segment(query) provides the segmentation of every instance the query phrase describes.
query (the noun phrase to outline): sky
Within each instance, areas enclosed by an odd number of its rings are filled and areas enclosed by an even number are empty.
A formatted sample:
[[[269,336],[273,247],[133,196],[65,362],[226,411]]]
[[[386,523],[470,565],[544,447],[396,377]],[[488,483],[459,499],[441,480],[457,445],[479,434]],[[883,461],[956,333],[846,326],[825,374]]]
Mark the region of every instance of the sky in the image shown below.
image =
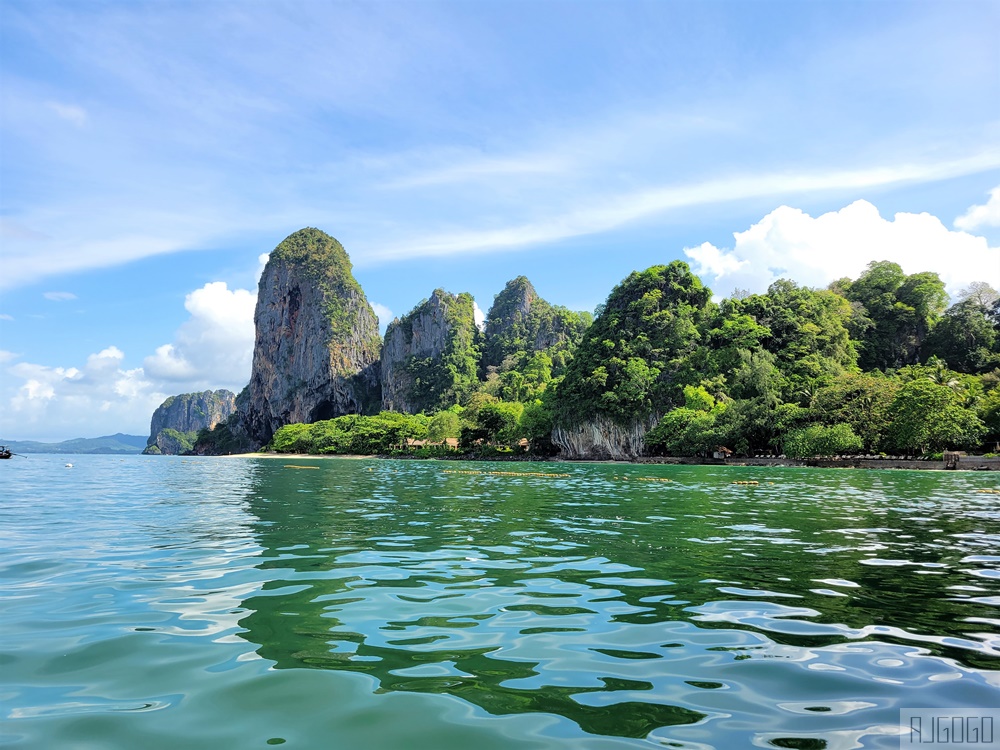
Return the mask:
[[[1000,4],[988,0],[697,1],[585,0],[286,2],[76,2],[0,0],[0,442],[148,433],[151,411],[169,395],[217,387],[239,391],[249,381],[256,285],[267,254],[288,234],[311,225],[341,240],[383,327],[440,288],[471,292],[484,312],[507,281],[523,273],[549,302],[592,311],[628,272],[681,258],[722,298],[738,288],[759,292],[781,276],[815,288],[861,272],[871,260],[894,260],[907,272],[936,271],[953,295],[975,280],[1000,287]]]

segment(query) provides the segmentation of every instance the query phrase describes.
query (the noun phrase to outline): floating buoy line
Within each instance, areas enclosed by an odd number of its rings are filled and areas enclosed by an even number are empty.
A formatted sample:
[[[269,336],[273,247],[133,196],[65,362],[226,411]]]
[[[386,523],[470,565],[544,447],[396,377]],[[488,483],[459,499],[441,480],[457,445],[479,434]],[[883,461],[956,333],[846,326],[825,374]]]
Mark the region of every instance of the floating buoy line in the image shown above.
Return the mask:
[[[563,473],[525,472],[480,471],[476,470],[445,470],[441,473],[448,474],[475,475],[502,476],[519,477],[521,476],[551,478],[568,478],[571,474]]]
[[[615,476],[614,479],[624,481],[634,481],[657,482],[671,482],[672,480],[668,478],[648,477],[641,477]]]
[[[301,469],[306,469],[317,470],[321,467],[316,466],[294,465],[284,465],[284,468]]]
[[[976,490],[977,493],[984,494],[1000,494],[1000,489],[981,488]]]

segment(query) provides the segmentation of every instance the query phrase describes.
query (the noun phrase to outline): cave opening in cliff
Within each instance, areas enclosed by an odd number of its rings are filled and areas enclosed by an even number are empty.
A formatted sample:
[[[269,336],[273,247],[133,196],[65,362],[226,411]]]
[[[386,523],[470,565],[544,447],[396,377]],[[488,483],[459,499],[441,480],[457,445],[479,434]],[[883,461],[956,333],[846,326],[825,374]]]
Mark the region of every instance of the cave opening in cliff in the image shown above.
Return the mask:
[[[332,419],[338,416],[332,401],[328,400],[323,400],[316,405],[311,412],[309,422],[311,423],[319,421]]]

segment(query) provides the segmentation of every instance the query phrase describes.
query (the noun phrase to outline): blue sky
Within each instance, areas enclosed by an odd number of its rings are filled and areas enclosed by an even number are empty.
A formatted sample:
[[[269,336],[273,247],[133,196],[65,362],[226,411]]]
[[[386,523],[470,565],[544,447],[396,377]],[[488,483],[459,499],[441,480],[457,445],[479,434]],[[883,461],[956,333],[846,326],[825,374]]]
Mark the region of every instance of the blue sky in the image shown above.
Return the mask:
[[[1000,285],[1000,4],[983,2],[561,2],[19,2],[0,0],[0,242],[0,439],[55,439],[147,430],[152,409],[168,394],[212,387],[238,389],[248,380],[253,301],[262,255],[303,225],[319,227],[344,242],[357,276],[384,320],[406,312],[437,287],[473,293],[484,311],[508,279],[524,273],[550,302],[592,310],[628,272],[681,257],[722,297],[737,287],[760,291],[782,274],[815,287],[861,271],[869,259],[896,259],[907,271],[938,270],[953,292],[974,279]]]

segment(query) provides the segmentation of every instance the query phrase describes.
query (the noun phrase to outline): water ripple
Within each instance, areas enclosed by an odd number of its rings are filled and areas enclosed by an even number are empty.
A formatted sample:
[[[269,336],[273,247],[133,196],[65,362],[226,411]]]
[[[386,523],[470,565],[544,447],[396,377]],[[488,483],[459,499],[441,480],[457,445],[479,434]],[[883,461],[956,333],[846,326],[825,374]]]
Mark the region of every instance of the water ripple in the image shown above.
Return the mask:
[[[87,735],[117,747],[250,747],[268,744],[400,747],[418,735],[441,747],[686,747],[895,747],[899,706],[990,706],[1000,703],[1000,511],[973,490],[988,480],[969,474],[571,465],[557,473],[529,465],[473,467],[481,474],[444,472],[462,465],[431,462],[316,461],[319,471],[293,472],[267,460],[78,457],[73,475],[52,471],[52,459],[34,458],[0,474],[0,597],[3,745],[53,747]],[[569,477],[518,476],[533,471]]]

